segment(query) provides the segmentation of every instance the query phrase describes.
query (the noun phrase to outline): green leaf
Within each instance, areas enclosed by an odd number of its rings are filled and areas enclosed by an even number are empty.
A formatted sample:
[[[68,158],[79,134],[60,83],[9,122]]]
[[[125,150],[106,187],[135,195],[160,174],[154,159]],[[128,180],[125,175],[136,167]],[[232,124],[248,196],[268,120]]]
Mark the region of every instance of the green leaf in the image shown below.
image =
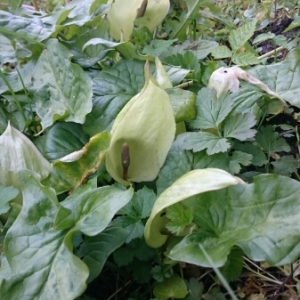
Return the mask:
[[[15,11],[20,8],[20,7],[23,2],[23,0],[11,0],[8,2],[10,7],[11,7],[11,9]],[[6,2],[5,0],[4,2]]]
[[[196,118],[188,123],[194,128],[208,129],[213,128],[218,129],[218,127],[224,119],[225,119],[232,109],[233,104],[230,96],[226,94],[221,96],[217,99],[215,91],[211,90],[207,88],[203,88],[198,92],[197,96],[196,107],[197,113]]]
[[[166,222],[166,218],[163,213],[167,207],[168,207],[183,200],[201,193],[208,192],[208,191],[221,189],[228,186],[237,184],[240,182],[237,178],[222,170],[218,169],[209,168],[207,169],[197,170],[191,171],[182,176],[159,196],[155,203],[150,216],[145,226],[145,231],[144,233],[146,242],[152,247],[159,247],[165,243],[168,237],[160,232],[164,227]]]
[[[190,151],[186,150],[186,139],[185,141],[186,134],[180,134],[176,139],[169,152],[164,165],[161,169],[156,183],[158,196],[160,194],[180,177],[191,170],[209,168],[218,168],[234,174],[240,173],[241,165],[245,164],[247,166],[251,161],[251,155],[247,155],[247,151],[244,153],[235,154],[235,151],[230,155],[227,153],[220,153],[209,155],[204,151],[193,153]]]
[[[188,70],[180,66],[178,67],[174,66],[164,65],[165,68],[173,86],[175,86],[182,82],[186,76],[190,73],[190,70]]]
[[[185,149],[191,150],[192,148],[193,152],[198,152],[202,150],[206,149],[207,154],[210,155],[221,152],[225,152],[230,148],[230,144],[226,138],[223,138],[208,132],[190,132],[185,135],[185,142],[186,140]]]
[[[95,236],[105,229],[116,212],[129,202],[133,195],[132,187],[127,190],[120,190],[113,186],[107,186],[95,189],[87,183],[75,190],[70,196],[60,203],[61,207],[58,209],[54,224],[54,228],[60,230],[69,228],[75,225],[75,229],[79,230],[85,234],[91,236]],[[69,211],[69,214],[65,213]]]
[[[31,80],[34,73],[34,69],[36,64],[36,60],[34,59],[23,65],[20,65],[18,68],[19,74],[16,69],[7,74],[5,74],[5,76],[11,87],[14,92],[18,91],[23,90],[23,86],[20,79],[21,77],[25,86],[31,86]],[[0,92],[1,94],[9,90],[8,87],[2,78],[0,78]],[[12,122],[12,124],[16,127],[21,128]]]
[[[224,265],[231,250],[234,245],[240,247],[248,257],[256,261],[266,261],[271,265],[282,265],[294,262],[299,256],[300,252],[298,223],[300,211],[298,203],[300,187],[300,182],[286,177],[269,174],[254,177],[254,183],[232,186],[222,190],[205,193],[185,200],[182,203],[194,212],[194,221],[201,230],[197,230],[187,236],[170,251],[169,257],[174,260],[178,260],[207,267],[211,265],[200,248],[204,248],[216,267],[220,267]]]
[[[0,215],[8,212],[10,208],[8,202],[14,199],[19,193],[19,191],[13,187],[5,187],[1,185],[0,186]]]
[[[144,84],[143,63],[138,61],[131,61],[123,60],[112,68],[106,71],[98,72],[93,78],[93,87],[94,93],[93,104],[93,108],[91,113],[87,115],[87,118],[83,128],[90,136],[104,130],[110,130],[115,119],[118,114],[127,102],[141,90]]]
[[[42,53],[36,66],[36,73],[34,76],[34,86],[38,89],[34,97],[37,113],[41,119],[41,124],[44,129],[52,125],[57,119],[62,119],[68,122],[84,123],[86,115],[92,110],[92,84],[91,80],[85,72],[77,65],[70,63],[70,52],[56,40],[52,39],[46,43],[47,48]]]
[[[169,278],[162,282],[155,285],[153,291],[154,296],[160,299],[183,299],[188,293],[187,287],[185,282],[182,278],[173,276],[174,277]]]
[[[71,153],[80,149],[87,143],[89,139],[87,135],[83,132],[81,124],[71,123],[60,123],[62,122],[54,124],[49,130],[46,135],[45,142],[44,150],[44,154],[47,159],[51,161],[61,158]]]
[[[192,170],[193,168],[193,161],[194,159],[192,151],[188,151],[184,148],[185,142],[185,134],[180,134],[173,143],[171,148],[167,156],[164,164],[160,171],[158,178],[156,182],[157,188],[157,193],[159,194],[165,190],[168,187],[177,179],[184,174]]]
[[[219,46],[213,49],[211,55],[212,53],[212,55],[215,59],[219,59],[228,58],[232,56],[232,53],[230,49],[226,46]]]
[[[5,253],[12,271],[12,276],[2,280],[0,292],[1,299],[45,299],[50,297],[54,299],[73,299],[81,295],[86,287],[86,281],[89,275],[88,267],[76,256],[72,252],[73,245],[72,240],[75,233],[79,231],[88,235],[97,235],[106,228],[114,215],[119,209],[130,201],[133,193],[132,189],[122,191],[110,186],[96,189],[83,187],[80,192],[76,191],[64,201],[59,204],[52,188],[41,185],[37,177],[32,173],[25,171],[20,174],[20,179],[23,195],[23,205],[22,210],[17,219],[8,231],[5,240]],[[64,209],[70,210],[74,226],[67,230],[56,227],[54,222],[63,223],[57,217],[62,204]]]
[[[228,256],[228,259],[224,266],[220,269],[221,272],[228,282],[229,281],[233,281],[238,280],[241,274],[243,266],[243,261],[244,261],[243,257],[244,253],[243,252],[240,248],[236,247],[234,247]]]
[[[262,150],[257,144],[252,143],[248,142],[250,143],[240,144],[235,144],[234,147],[235,149],[252,155],[252,164],[259,167],[262,166],[268,162],[266,156]]]
[[[145,46],[143,50],[143,54],[155,57],[157,56],[160,57],[164,56],[169,53],[172,44],[173,45],[177,40],[178,39],[168,40],[154,39],[150,41],[150,44]]]
[[[132,272],[132,276],[135,281],[142,284],[143,283],[149,283],[152,277],[151,271],[152,267],[150,263],[149,265],[149,262],[138,261],[134,261],[132,265],[131,264]]]
[[[274,166],[274,173],[275,173],[283,175],[290,177],[292,173],[295,173],[300,166],[300,164],[299,160],[296,160],[293,156],[289,155],[281,157],[279,160],[270,163]]]
[[[136,238],[140,238],[143,236],[144,226],[142,219],[149,217],[152,208],[156,198],[156,196],[153,191],[145,187],[144,188],[136,192],[133,197],[131,201],[118,212],[121,216],[117,217],[113,222],[113,224],[120,225],[121,227],[126,229],[129,233],[127,237],[126,242],[127,243]]]
[[[88,50],[93,46],[97,46],[101,45],[104,49],[108,49],[110,50],[114,49],[118,51],[124,58],[125,59],[136,59],[145,61],[147,60],[147,56],[138,55],[134,46],[131,42],[120,42],[118,43],[106,40],[102,38],[95,38],[91,39],[82,46],[83,51]]]
[[[255,53],[247,52],[244,52],[240,53],[235,53],[232,57],[232,62],[237,65],[241,66],[245,66],[259,64],[260,62],[258,59],[257,55],[253,54]]]
[[[176,123],[189,120],[195,118],[196,112],[195,107],[196,99],[196,95],[192,92],[180,89],[172,88],[173,89],[168,89],[164,90],[169,94],[171,104],[175,115],[175,119]]]
[[[238,151],[234,151],[230,159],[229,164],[229,172],[235,174],[236,174],[240,173],[241,167],[241,165],[246,166],[250,165],[252,162],[253,155]]]
[[[50,37],[54,30],[54,25],[48,25],[48,26],[41,22],[41,19],[37,17],[22,17],[11,14],[8,12],[1,10],[0,13],[0,33],[5,35],[15,37],[19,40],[26,40],[32,43],[36,43],[45,40]]]
[[[237,114],[231,115],[225,120],[223,129],[224,131],[224,137],[230,138],[229,137],[244,141],[251,138],[255,136],[256,131],[255,129],[251,129],[251,127],[255,126],[256,123],[255,116],[251,114],[245,114],[239,113]]]
[[[207,40],[200,38],[199,39],[195,41],[190,39],[185,40],[182,44],[178,44],[171,47],[169,49],[171,52],[168,53],[168,55],[172,55],[172,57],[177,54],[181,54],[185,55],[185,53],[190,52],[191,52],[195,55],[198,60],[202,60],[208,56],[212,51],[212,50],[218,46],[218,43],[214,41],[210,40]]]
[[[79,250],[77,253],[78,256],[83,257],[83,260],[89,268],[90,272],[87,282],[88,283],[95,279],[100,273],[109,255],[112,253],[124,243],[128,234],[127,232],[121,228],[115,227],[109,227],[96,236],[90,237],[85,237],[83,242],[80,246]]]
[[[80,196],[76,202],[79,207],[74,208],[74,200],[71,204],[69,200],[67,203],[62,203],[64,207],[70,209],[73,215],[74,221],[76,221],[76,214],[81,213],[80,218],[77,222],[75,226],[75,230],[79,230],[85,234],[91,236],[93,236],[99,233],[105,229],[115,214],[118,210],[129,202],[132,197],[133,193],[132,188],[124,191],[118,189],[111,186],[108,186],[100,188],[85,193]],[[79,210],[81,207],[82,211]]]
[[[197,79],[198,81],[200,78],[200,73],[201,71],[199,62],[196,56],[190,51],[186,51],[183,53],[169,56],[163,61],[171,65],[180,66],[186,69],[193,70],[194,74],[193,77]]]
[[[162,269],[164,268],[160,265],[156,265],[152,268],[151,273],[152,274],[154,279],[158,282],[162,282],[164,279],[172,277],[171,270]]]
[[[254,20],[247,23],[243,25],[235,30],[231,30],[228,38],[232,49],[235,51],[242,47],[252,36],[254,33],[256,27],[257,21],[255,18]]]
[[[86,280],[88,276],[88,268],[79,258],[73,255],[72,250],[72,242],[73,232],[55,230],[52,226],[58,205],[53,189],[42,186],[37,178],[31,172],[25,171],[20,173],[20,180],[22,188],[23,198],[23,205],[22,210],[18,217],[8,231],[5,240],[5,253],[12,271],[12,275],[2,280],[0,286],[0,296],[2,300],[17,299],[43,299],[51,297],[53,299],[73,299],[81,295],[86,287]]]
[[[133,253],[131,248],[126,247],[122,247],[113,252],[113,254],[114,260],[119,267],[125,266],[130,264],[133,261],[134,257],[134,253]]]
[[[273,39],[275,36],[275,34],[270,32],[266,33],[263,33],[256,36],[252,42],[253,44],[257,44],[261,43],[270,39]]]
[[[279,95],[285,100],[295,106],[300,107],[300,100],[298,96],[300,88],[299,84],[300,72],[300,49],[292,49],[288,54],[286,58],[281,62],[272,64],[265,66],[258,66],[248,71],[254,76],[266,84],[269,88],[271,90],[275,92]]]
[[[190,23],[192,19],[196,17],[199,12],[200,7],[202,3],[199,1],[189,0],[185,0],[185,2],[187,6],[187,11],[183,11],[180,16],[177,24],[173,30],[170,36],[170,40],[181,35],[180,34],[184,33],[186,28]]]
[[[134,258],[138,259],[140,261],[148,261],[152,259],[156,255],[156,251],[148,246],[143,238],[138,238],[133,240],[127,244],[116,250],[113,254],[114,259],[118,266],[123,266],[128,265],[132,262]]]
[[[90,139],[89,143],[84,146],[80,151],[76,151],[53,162],[53,167],[51,171],[50,176],[42,182],[46,185],[52,185],[55,189],[57,193],[61,193],[65,191],[68,191],[77,187],[84,182],[90,174],[95,173],[104,160],[105,154],[109,146],[110,139],[110,135],[106,132],[102,132],[94,136]]]
[[[188,225],[190,225],[193,219],[193,214],[191,210],[187,209],[186,209],[181,205],[178,203],[166,209],[166,216],[169,220],[168,225],[167,223],[166,228],[172,233],[178,235],[180,235]]]
[[[197,300],[201,299],[203,293],[204,287],[203,283],[198,281],[198,280],[193,277],[189,280],[188,284],[188,288],[189,294],[183,299],[188,300]]]
[[[268,156],[269,157],[270,157],[272,153],[284,151],[284,152],[288,152],[290,151],[290,147],[284,139],[285,138],[279,137],[279,133],[275,132],[275,129],[270,125],[269,125],[265,127],[261,127],[260,131],[257,133],[256,138],[257,143],[267,152]]]
[[[78,34],[74,35],[70,40],[60,42],[64,45],[64,46],[68,48],[73,55],[72,60],[84,68],[89,68],[94,66],[97,62],[102,60],[112,49],[108,49],[100,44],[92,45],[86,49],[83,49],[83,45],[90,40],[105,34],[105,27],[100,30],[98,29],[100,28],[88,30],[81,28]],[[79,30],[77,26],[76,29]]]

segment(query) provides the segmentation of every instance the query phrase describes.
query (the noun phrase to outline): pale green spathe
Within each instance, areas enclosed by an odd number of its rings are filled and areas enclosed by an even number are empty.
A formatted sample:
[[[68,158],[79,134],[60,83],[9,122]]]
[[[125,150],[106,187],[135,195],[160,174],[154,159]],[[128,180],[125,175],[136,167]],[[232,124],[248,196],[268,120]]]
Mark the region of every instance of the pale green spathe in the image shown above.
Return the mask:
[[[117,40],[128,41],[133,30],[134,22],[137,16],[138,11],[141,6],[145,5],[145,0],[117,0],[113,1],[111,0],[107,3],[112,3],[111,8],[107,14],[107,17],[110,24],[110,29],[112,37]],[[143,16],[147,19],[146,20],[144,25],[149,28],[152,33],[158,25],[160,25],[168,12],[170,5],[169,0],[148,0],[147,6]]]
[[[19,185],[18,180],[16,174],[20,171],[28,169],[34,171],[40,175],[42,179],[48,176],[50,171],[51,167],[50,163],[46,160],[38,150],[34,144],[22,133],[9,124],[8,125],[5,131],[0,137],[0,147],[1,151],[0,162],[0,184],[7,186],[13,186],[18,187]]]
[[[140,93],[135,96],[126,104],[117,117],[111,131],[112,136],[110,146],[107,153],[106,164],[107,169],[111,176],[117,181],[123,184],[127,185],[131,182],[151,181],[155,179],[165,160],[174,138],[175,132],[175,121],[173,111],[168,94],[159,86],[151,74],[148,61],[145,66],[145,84]],[[127,180],[123,180],[123,167],[121,161],[122,146],[127,143],[129,148],[130,162],[128,173]]]
[[[144,235],[146,243],[153,248],[157,248],[163,245],[168,240],[168,235],[163,234],[167,220],[163,213],[166,208],[183,200],[201,193],[204,193],[210,191],[222,189],[231,185],[244,184],[242,180],[234,176],[223,170],[215,168],[208,168],[206,169],[199,169],[191,171],[185,174],[178,179],[168,188],[162,193],[160,195],[153,206],[151,214],[145,226]]]

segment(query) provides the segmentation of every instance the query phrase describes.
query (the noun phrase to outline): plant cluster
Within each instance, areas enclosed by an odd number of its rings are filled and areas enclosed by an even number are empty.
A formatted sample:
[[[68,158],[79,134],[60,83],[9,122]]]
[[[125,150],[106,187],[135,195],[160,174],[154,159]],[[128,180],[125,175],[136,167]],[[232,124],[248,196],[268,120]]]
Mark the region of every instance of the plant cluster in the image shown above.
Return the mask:
[[[204,299],[297,299],[300,294],[300,286],[297,271],[300,254],[300,223],[299,126],[300,96],[299,1],[241,1],[149,0],[127,1],[88,0],[33,2],[33,7],[20,0],[11,0],[0,4],[0,264],[0,300],[21,299],[132,299],[146,300],[181,299],[189,300]]]

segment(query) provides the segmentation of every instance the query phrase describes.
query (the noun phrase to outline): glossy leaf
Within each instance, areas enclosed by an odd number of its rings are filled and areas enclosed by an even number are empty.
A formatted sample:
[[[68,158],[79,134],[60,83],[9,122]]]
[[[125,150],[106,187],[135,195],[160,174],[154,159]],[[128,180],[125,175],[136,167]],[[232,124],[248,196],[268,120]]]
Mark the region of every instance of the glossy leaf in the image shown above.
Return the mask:
[[[168,94],[170,98],[170,100],[175,116],[176,123],[189,120],[194,119],[196,115],[196,110],[195,106],[196,100],[196,95],[192,92],[180,89],[173,88],[171,89],[165,89]]]
[[[8,232],[5,239],[5,253],[11,269],[11,276],[2,279],[0,293],[1,299],[42,299],[51,298],[71,300],[81,295],[86,287],[86,281],[89,275],[89,270],[85,263],[72,253],[73,246],[72,241],[75,232],[80,231],[88,235],[94,236],[105,230],[115,213],[131,199],[133,193],[132,189],[122,191],[112,187],[93,189],[87,186],[74,193],[65,200],[59,204],[57,200],[53,189],[41,185],[37,177],[32,173],[27,171],[21,173],[20,178],[23,194],[23,205],[21,213]],[[62,208],[62,204],[64,209],[69,209],[74,224],[67,228],[53,227],[54,222],[62,223],[62,219],[56,218]],[[97,267],[101,268],[106,258],[105,254]],[[116,247],[120,244],[117,240],[111,244],[112,248]],[[94,267],[92,275],[96,275]]]
[[[154,287],[153,293],[157,298],[162,299],[183,299],[188,293],[187,287],[185,282],[182,278],[178,277],[173,277],[166,279],[164,282],[156,284]]]
[[[287,56],[284,61],[266,66],[258,66],[248,71],[254,76],[266,84],[270,89],[278,94],[282,98],[290,103],[295,106],[300,107],[300,101],[298,96],[300,87],[299,88],[300,68],[300,49],[292,49]]]
[[[231,250],[234,245],[240,247],[248,257],[256,261],[266,261],[271,265],[282,265],[294,262],[298,258],[300,253],[299,238],[300,234],[298,221],[300,212],[298,203],[300,187],[299,182],[286,177],[274,175],[261,175],[254,177],[254,183],[234,186],[229,187],[223,190],[205,193],[181,202],[194,212],[194,220],[200,229],[188,235],[172,249],[169,256],[173,259],[203,266],[211,266],[203,252],[199,247],[199,243],[210,257],[216,267],[224,265]]]
[[[27,18],[11,14],[8,12],[1,10],[0,13],[0,33],[15,36],[19,40],[25,39],[26,40],[35,43],[42,41],[50,37],[54,30],[54,26],[44,25],[38,17]]]
[[[92,110],[92,81],[82,69],[77,65],[70,63],[70,54],[66,48],[59,44],[58,40],[52,39],[46,43],[47,48],[42,53],[36,66],[37,71],[34,77],[34,86],[38,89],[34,97],[36,104],[37,113],[41,119],[41,123],[44,129],[52,125],[56,120],[61,119],[69,122],[84,123],[86,115]]]
[[[85,43],[83,46],[83,51],[88,50],[93,46],[102,46],[103,48],[103,57],[100,58],[102,58],[110,51],[113,49],[117,50],[125,59],[136,59],[145,61],[147,60],[147,56],[138,55],[136,52],[136,49],[135,49],[133,44],[128,41],[126,42],[120,42],[118,43],[106,40],[102,38],[93,38]]]
[[[144,222],[147,217],[149,217],[152,208],[155,201],[156,197],[155,193],[151,190],[145,187],[144,188],[136,192],[133,196],[132,200],[118,212],[119,216],[114,219],[112,223],[115,225],[120,226],[128,231],[128,235],[126,239],[126,243],[128,243],[134,239],[143,237],[144,226]]]
[[[10,208],[8,202],[14,199],[19,193],[20,192],[16,189],[12,187],[5,187],[1,185],[0,186],[0,215],[6,213]]]
[[[99,275],[109,255],[122,245],[125,241],[128,234],[126,230],[116,227],[109,227],[99,234],[95,236],[91,237],[85,237],[83,242],[80,246],[80,248],[77,254],[78,256],[83,257],[83,260],[89,268],[90,273],[88,278],[87,283],[91,282],[94,279]]]
[[[22,210],[17,219],[7,233],[5,240],[5,253],[11,268],[11,276],[3,279],[1,282],[0,295],[2,300],[15,299],[43,299],[48,298],[67,299],[71,300],[78,296],[85,290],[86,286],[85,282],[88,276],[88,268],[80,259],[72,254],[72,232],[60,231],[55,230],[52,226],[58,205],[53,189],[41,186],[38,179],[31,173],[27,172],[23,172],[20,177],[23,195],[23,205]],[[56,288],[52,289],[55,284]],[[68,260],[68,264],[64,263]]]
[[[53,184],[57,193],[61,193],[75,188],[82,184],[87,178],[90,175],[97,171],[104,159],[107,148],[108,150],[110,139],[110,135],[106,132],[102,132],[92,137],[88,143],[80,150],[76,151],[53,162],[53,167],[50,174],[49,178],[45,179],[44,184],[48,185]]]
[[[62,122],[54,124],[47,133],[45,140],[44,153],[45,157],[51,161],[61,158],[71,153],[80,149],[87,143],[89,139],[88,135],[83,132],[81,125],[74,123],[68,122],[70,123],[63,123]]]
[[[218,168],[234,174],[239,174],[243,166],[247,166],[251,163],[253,156],[251,153],[237,151],[230,154],[226,153],[219,153],[211,155],[208,155],[205,150],[195,153],[189,150],[186,150],[185,134],[180,134],[174,142],[169,152],[165,162],[161,169],[156,183],[157,189],[157,193],[160,194],[171,185],[179,178],[188,172],[196,169],[213,168]]]
[[[114,67],[106,71],[98,72],[93,78],[93,92],[94,90],[93,107],[92,112],[88,115],[83,129],[90,135],[94,135],[99,132],[105,130],[110,130],[115,119],[118,114],[127,102],[140,91],[144,84],[144,76],[143,69],[144,63],[137,61],[129,61],[123,60]]]

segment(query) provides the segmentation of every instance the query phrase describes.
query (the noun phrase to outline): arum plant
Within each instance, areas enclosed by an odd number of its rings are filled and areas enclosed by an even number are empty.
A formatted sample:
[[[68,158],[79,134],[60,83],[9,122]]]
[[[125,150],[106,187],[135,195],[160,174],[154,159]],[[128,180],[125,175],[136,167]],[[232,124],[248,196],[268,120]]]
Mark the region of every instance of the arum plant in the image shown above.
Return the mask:
[[[113,1],[111,0],[107,3],[112,3],[111,8],[107,15],[108,20],[110,24],[110,33],[114,39],[119,40],[128,41],[132,33],[134,25],[134,21],[138,18],[143,17],[145,18],[144,26],[145,26],[152,32],[160,25],[167,14],[170,6],[169,0],[128,0],[130,1],[117,0]]]
[[[111,131],[111,140],[106,159],[106,167],[111,176],[117,181],[127,186],[132,182],[151,181],[155,179],[166,158],[168,152],[172,144],[175,134],[175,119],[169,96],[159,85],[150,72],[149,62],[146,62],[144,70],[145,74],[145,84],[141,91],[128,102],[117,116]]]

